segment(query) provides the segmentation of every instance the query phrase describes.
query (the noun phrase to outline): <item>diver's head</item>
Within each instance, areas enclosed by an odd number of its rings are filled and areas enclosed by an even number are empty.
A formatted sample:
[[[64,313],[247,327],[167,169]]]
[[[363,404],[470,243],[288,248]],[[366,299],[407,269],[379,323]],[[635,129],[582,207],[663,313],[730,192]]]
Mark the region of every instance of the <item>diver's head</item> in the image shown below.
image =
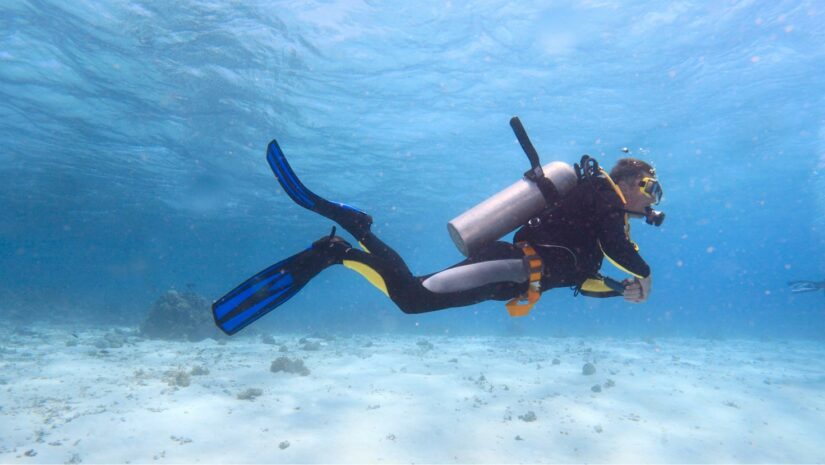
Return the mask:
[[[626,209],[630,211],[641,212],[647,211],[653,204],[658,204],[662,196],[662,188],[656,176],[655,170],[649,163],[633,158],[624,158],[619,160],[610,172],[611,179],[619,186],[626,200]]]

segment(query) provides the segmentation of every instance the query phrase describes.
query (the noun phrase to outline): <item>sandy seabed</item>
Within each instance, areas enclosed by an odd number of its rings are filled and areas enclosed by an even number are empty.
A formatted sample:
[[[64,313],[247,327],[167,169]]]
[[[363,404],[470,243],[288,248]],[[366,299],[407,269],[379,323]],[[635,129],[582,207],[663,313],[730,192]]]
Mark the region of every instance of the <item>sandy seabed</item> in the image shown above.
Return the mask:
[[[478,337],[387,335],[323,335],[277,334],[193,343],[145,340],[129,329],[105,330],[32,327],[0,330],[0,463],[267,463],[668,462],[825,462],[825,341],[752,340]],[[596,372],[582,374],[588,362]]]

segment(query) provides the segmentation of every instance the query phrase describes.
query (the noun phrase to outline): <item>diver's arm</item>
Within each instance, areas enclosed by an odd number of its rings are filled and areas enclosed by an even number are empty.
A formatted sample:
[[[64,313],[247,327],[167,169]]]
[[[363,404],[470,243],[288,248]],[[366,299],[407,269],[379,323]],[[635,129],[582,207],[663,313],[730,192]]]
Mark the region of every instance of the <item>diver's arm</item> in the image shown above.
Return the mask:
[[[600,224],[598,237],[601,248],[606,257],[618,268],[640,279],[649,277],[651,272],[649,266],[639,254],[636,246],[629,238],[626,232],[626,219],[623,211],[614,209],[603,215]]]
[[[651,269],[639,254],[637,246],[629,238],[627,222],[627,218],[623,210],[611,209],[604,213],[600,225],[599,241],[606,258],[620,269],[634,276],[635,280],[625,280],[625,288],[622,294],[626,301],[634,303],[646,302],[652,289]]]

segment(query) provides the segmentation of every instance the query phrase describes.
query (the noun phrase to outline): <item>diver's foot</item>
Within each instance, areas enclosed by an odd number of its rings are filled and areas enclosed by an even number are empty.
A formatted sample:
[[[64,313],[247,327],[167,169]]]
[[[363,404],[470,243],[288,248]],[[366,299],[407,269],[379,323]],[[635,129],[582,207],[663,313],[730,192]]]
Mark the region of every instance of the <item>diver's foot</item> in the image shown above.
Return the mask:
[[[345,204],[330,202],[330,208],[327,209],[325,216],[339,224],[344,229],[352,235],[357,241],[362,242],[365,237],[369,234],[373,220],[371,216],[362,211]]]
[[[351,244],[342,238],[335,235],[336,228],[334,226],[330,234],[326,235],[314,242],[311,247],[312,251],[317,252],[319,257],[322,261],[324,267],[336,264],[342,264],[344,256],[348,250],[352,249]]]

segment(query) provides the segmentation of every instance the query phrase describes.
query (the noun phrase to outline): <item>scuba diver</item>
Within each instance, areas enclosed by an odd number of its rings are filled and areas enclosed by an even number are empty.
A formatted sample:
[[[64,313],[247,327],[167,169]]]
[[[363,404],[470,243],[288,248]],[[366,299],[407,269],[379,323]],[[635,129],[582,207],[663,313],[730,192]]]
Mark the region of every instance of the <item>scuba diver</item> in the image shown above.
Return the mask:
[[[825,281],[819,281],[819,282],[804,280],[798,280],[794,281],[788,282],[788,284],[791,288],[791,293],[797,293],[814,292],[822,290],[825,290]]]
[[[660,226],[665,214],[651,208],[661,200],[663,192],[652,165],[638,159],[626,158],[619,160],[609,174],[587,155],[573,167],[559,161],[540,166],[539,158],[518,118],[514,116],[510,123],[531,164],[524,178],[451,221],[448,225],[450,235],[466,259],[442,271],[422,276],[413,275],[400,255],[371,232],[372,216],[351,206],[323,199],[305,187],[291,168],[277,142],[273,140],[267,148],[267,160],[284,190],[299,205],[332,220],[355,238],[363,251],[335,234],[336,228],[303,251],[271,266],[241,284],[212,305],[216,325],[230,336],[288,300],[321,271],[338,263],[357,272],[385,294],[405,313],[414,314],[471,305],[488,300],[505,301],[509,314],[515,317],[527,315],[544,291],[560,287],[569,287],[586,296],[599,297],[623,296],[625,300],[635,303],[646,301],[651,291],[651,271],[629,236],[629,218],[644,218],[648,224]],[[604,257],[634,277],[620,282],[601,275],[599,271]],[[518,228],[512,243],[497,240]]]

